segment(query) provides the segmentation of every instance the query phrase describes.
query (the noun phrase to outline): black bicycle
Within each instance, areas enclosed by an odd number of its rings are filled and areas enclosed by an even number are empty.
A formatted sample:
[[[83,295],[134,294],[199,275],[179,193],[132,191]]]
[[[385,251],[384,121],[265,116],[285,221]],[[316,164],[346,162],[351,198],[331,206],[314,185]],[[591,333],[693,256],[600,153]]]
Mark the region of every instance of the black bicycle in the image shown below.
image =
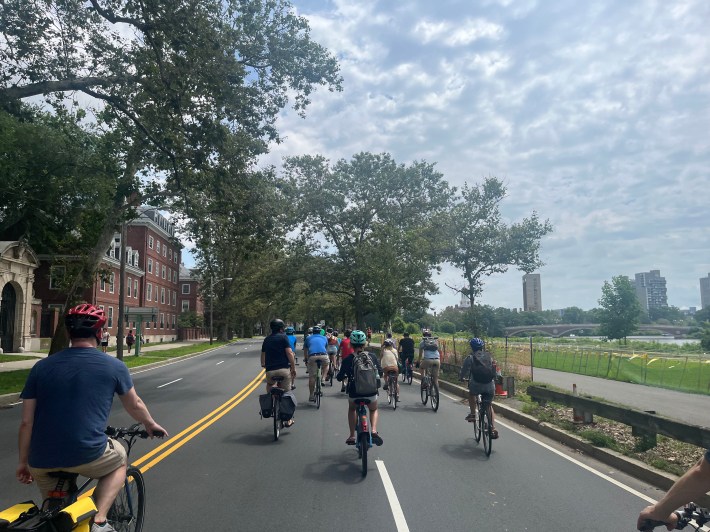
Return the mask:
[[[90,498],[78,499],[95,479],[86,479],[79,487],[77,484],[78,474],[64,471],[57,471],[49,475],[57,479],[57,484],[50,497],[45,500],[40,510],[32,503],[25,503],[26,510],[16,518],[22,523],[9,529],[28,530],[41,530],[49,532],[60,532],[66,530],[89,531],[91,518],[97,512]],[[142,472],[136,467],[128,466],[123,488],[119,492],[107,515],[107,520],[118,532],[138,532],[142,530],[145,514],[145,484]],[[107,427],[105,433],[113,439],[122,441],[126,447],[128,457],[137,438],[149,438],[148,432],[140,428],[141,424],[135,424],[127,428]],[[78,512],[79,516],[74,520],[71,516],[77,514],[70,507],[84,504]],[[153,433],[159,438],[164,434]]]
[[[681,530],[689,525],[698,532],[704,524],[710,522],[710,510],[699,507],[695,503],[690,503],[681,510],[675,512],[678,519],[675,529]],[[638,530],[645,531],[650,531],[657,527],[667,525],[662,521],[647,520],[643,526]]]
[[[411,385],[413,380],[413,369],[411,360],[408,358],[406,358],[402,374],[402,382],[405,382]]]
[[[492,419],[492,409],[491,402],[482,400],[481,395],[476,395],[476,408],[474,408],[474,421],[473,419],[475,441],[478,443],[483,439],[483,445],[486,456],[490,456],[492,449],[493,430],[491,421]]]

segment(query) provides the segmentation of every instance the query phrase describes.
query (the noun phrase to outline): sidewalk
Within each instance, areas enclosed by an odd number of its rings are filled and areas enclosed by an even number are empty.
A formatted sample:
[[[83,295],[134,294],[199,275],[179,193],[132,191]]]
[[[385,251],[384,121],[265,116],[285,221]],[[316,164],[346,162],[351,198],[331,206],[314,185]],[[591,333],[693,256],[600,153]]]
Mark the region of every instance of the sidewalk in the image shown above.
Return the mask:
[[[0,363],[0,372],[4,372],[32,368],[35,363],[40,359],[49,356],[45,353],[26,352],[24,353],[9,353],[8,356],[26,356],[36,357],[32,360],[22,360]],[[203,343],[208,343],[210,339],[201,339],[199,340],[193,340],[185,341],[143,344],[141,348],[141,355],[153,351],[158,351],[171,349]],[[116,357],[116,350],[107,352],[107,354]],[[127,354],[127,351],[124,345],[124,356],[133,356]]]

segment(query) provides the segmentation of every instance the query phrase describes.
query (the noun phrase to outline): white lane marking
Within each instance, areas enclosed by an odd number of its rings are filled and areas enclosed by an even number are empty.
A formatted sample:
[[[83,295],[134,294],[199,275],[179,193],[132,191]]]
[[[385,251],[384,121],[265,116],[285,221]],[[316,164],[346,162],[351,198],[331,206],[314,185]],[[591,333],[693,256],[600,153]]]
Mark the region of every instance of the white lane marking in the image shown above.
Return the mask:
[[[569,456],[549,445],[523,432],[504,422],[498,421],[495,424],[501,425],[533,442],[584,469],[601,478],[634,495],[651,504],[656,504],[656,500],[630,487],[611,477],[600,472],[592,467],[585,464]],[[449,395],[439,392],[444,396],[457,402],[463,398],[455,398]]]
[[[156,388],[161,388],[177,382],[183,380],[183,378],[179,378],[175,380],[174,380],[159,386]]]
[[[219,365],[225,362],[224,361],[224,360],[219,362],[215,365]]]
[[[403,511],[401,507],[396,493],[390,477],[382,460],[376,460],[375,462],[379,471],[390,505],[398,532],[409,532],[409,529],[405,519]]]

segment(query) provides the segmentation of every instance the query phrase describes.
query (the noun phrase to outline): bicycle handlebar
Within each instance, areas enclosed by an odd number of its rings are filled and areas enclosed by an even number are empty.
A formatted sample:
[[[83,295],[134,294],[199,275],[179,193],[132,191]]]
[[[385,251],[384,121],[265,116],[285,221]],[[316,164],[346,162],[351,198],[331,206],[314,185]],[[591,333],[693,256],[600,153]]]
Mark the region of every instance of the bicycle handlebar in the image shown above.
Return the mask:
[[[710,510],[698,506],[694,503],[689,503],[681,510],[674,512],[678,520],[675,529],[682,530],[688,525],[699,531],[702,526],[710,521]],[[646,520],[639,531],[652,531],[654,528],[667,525],[665,521]],[[695,524],[691,523],[692,520]]]

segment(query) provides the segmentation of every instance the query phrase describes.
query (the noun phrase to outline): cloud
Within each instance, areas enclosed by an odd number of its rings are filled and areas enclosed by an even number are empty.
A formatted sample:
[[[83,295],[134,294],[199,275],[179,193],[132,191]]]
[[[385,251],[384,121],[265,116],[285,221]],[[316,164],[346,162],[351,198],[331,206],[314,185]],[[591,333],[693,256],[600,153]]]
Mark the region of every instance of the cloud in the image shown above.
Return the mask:
[[[490,174],[503,178],[509,191],[502,210],[508,221],[519,220],[534,211],[552,222],[556,231],[543,242],[542,290],[544,308],[596,306],[604,279],[658,268],[667,279],[671,305],[699,306],[699,279],[710,271],[710,229],[706,214],[710,169],[710,41],[707,37],[710,6],[705,0],[571,3],[564,1],[505,0],[416,2],[295,0],[296,9],[310,20],[313,37],[339,57],[344,78],[343,93],[316,92],[306,120],[286,111],[277,123],[287,139],[264,160],[278,164],[282,156],[319,152],[332,159],[347,158],[360,151],[389,152],[401,163],[422,159],[435,163],[451,184],[477,183]],[[482,301],[495,306],[522,307],[522,273],[513,271],[488,280]],[[433,304],[441,308],[460,299],[442,284]],[[446,267],[443,274],[450,284],[457,284],[460,276]]]

